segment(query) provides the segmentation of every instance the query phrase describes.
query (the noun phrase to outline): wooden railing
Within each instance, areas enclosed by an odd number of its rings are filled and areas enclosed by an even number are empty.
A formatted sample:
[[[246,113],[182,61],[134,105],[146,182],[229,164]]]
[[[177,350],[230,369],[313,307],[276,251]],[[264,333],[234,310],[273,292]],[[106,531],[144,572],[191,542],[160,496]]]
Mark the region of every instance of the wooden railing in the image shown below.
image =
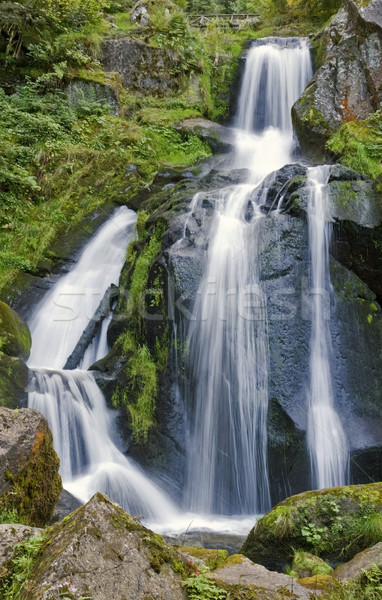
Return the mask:
[[[241,14],[211,14],[197,15],[191,14],[188,16],[191,27],[197,27],[201,28],[206,27],[208,23],[215,23],[222,26],[227,26],[235,28],[240,28],[246,23],[257,23],[259,20],[259,13],[245,13]]]

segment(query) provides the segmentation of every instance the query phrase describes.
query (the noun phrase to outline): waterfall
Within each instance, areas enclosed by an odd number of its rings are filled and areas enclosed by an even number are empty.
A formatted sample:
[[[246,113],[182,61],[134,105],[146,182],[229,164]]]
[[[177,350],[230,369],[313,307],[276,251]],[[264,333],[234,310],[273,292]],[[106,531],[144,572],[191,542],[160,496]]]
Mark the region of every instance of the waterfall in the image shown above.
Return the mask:
[[[345,485],[348,477],[349,459],[348,443],[339,417],[336,412],[330,363],[330,354],[331,342],[329,326],[330,308],[329,244],[330,236],[330,225],[328,221],[329,198],[326,185],[330,174],[330,166],[320,166],[309,169],[307,182],[309,190],[308,212],[312,283],[311,319],[312,323],[310,357],[310,384],[308,410],[308,441],[311,463],[313,488],[321,488]]]
[[[264,216],[260,210],[261,196],[259,184],[266,175],[290,162],[294,146],[290,112],[292,104],[301,94],[311,75],[309,49],[305,40],[284,40],[270,39],[254,46],[248,52],[238,106],[236,145],[232,166],[250,168],[248,183],[218,190],[215,194],[215,212],[204,274],[197,293],[188,330],[189,349],[186,367],[191,380],[190,403],[192,415],[190,426],[190,447],[188,457],[188,480],[184,503],[191,509],[206,514],[236,515],[263,512],[271,508],[267,467],[267,428],[269,353],[268,346],[266,298],[261,286],[258,256],[261,251]],[[251,205],[251,219],[246,210]]]
[[[114,413],[106,407],[105,400],[91,373],[83,370],[108,352],[106,335],[109,318],[105,319],[99,332],[88,348],[81,362],[81,369],[63,370],[65,364],[110,284],[117,283],[129,242],[135,238],[136,213],[121,206],[107,221],[87,245],[71,271],[60,278],[35,309],[29,324],[32,335],[32,348],[29,364],[32,374],[29,394],[28,405],[37,409],[47,417],[53,436],[55,448],[60,458],[60,471],[65,488],[85,502],[97,491],[105,492],[132,514],[151,519],[170,519],[176,512],[170,500],[140,469],[117,448],[113,429]]]

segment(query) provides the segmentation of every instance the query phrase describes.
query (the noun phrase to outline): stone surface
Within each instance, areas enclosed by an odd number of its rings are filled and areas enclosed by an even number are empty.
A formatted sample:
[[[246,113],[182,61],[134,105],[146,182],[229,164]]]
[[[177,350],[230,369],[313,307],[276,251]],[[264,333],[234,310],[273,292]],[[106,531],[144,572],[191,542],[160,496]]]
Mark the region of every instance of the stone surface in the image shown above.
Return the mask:
[[[0,593],[1,591],[1,582],[8,577],[10,573],[7,564],[15,555],[15,545],[19,543],[27,540],[40,534],[42,530],[38,528],[34,528],[19,524],[0,524]]]
[[[314,554],[327,562],[337,563],[352,558],[355,553],[370,546],[370,538],[374,536],[375,543],[380,536],[377,529],[371,534],[374,521],[381,519],[382,509],[382,483],[364,485],[337,487],[324,490],[304,492],[286,499],[259,520],[249,534],[241,550],[243,554],[252,560],[272,569],[283,570],[287,564],[291,563],[296,548]],[[370,507],[367,517],[363,516],[365,503]],[[360,519],[363,519],[363,524],[360,528]]]
[[[240,586],[240,589],[249,589],[257,593],[258,600],[279,600],[281,594],[287,590],[291,598],[305,600],[310,600],[310,594],[308,590],[300,585],[295,579],[285,574],[267,570],[264,566],[254,563],[246,557],[239,555],[235,555],[228,558],[228,560],[209,574],[209,578],[214,579],[217,583],[222,582],[230,586]]]
[[[27,395],[25,391],[28,381],[28,369],[26,365],[22,360],[0,353],[0,406],[3,406],[14,409],[19,408],[21,404],[26,403]]]
[[[49,521],[61,490],[61,479],[58,473],[59,461],[53,447],[52,438],[47,421],[36,409],[24,409],[13,411],[6,408],[0,408],[0,507],[15,508],[23,519],[30,525],[43,526]]]
[[[176,570],[182,570],[182,558],[158,536],[142,526],[108,498],[97,493],[86,505],[78,509],[62,522],[55,524],[29,574],[28,589],[24,594],[25,600],[50,600],[57,597],[60,588],[75,586],[77,597],[84,596],[97,600],[111,599],[116,600],[185,600],[186,596],[181,584],[181,576]]]
[[[319,159],[325,155],[325,144],[330,135],[336,131],[342,123],[352,120],[364,119],[382,106],[382,31],[381,26],[382,14],[381,3],[377,0],[366,3],[356,0],[345,0],[344,5],[333,19],[322,38],[324,60],[302,96],[295,104],[292,112],[293,120],[303,151],[314,158]]]
[[[178,131],[199,136],[202,139],[208,142],[214,152],[219,153],[230,152],[234,146],[234,134],[232,129],[206,119],[200,118],[193,118],[191,119],[187,119],[175,126]]]
[[[170,72],[175,63],[170,53],[164,49],[150,47],[142,42],[126,38],[126,39],[105,40],[102,45],[102,64],[105,70],[111,72],[117,72],[120,76],[123,87],[133,90],[139,94],[164,94],[178,89],[179,83],[177,77],[171,76]]]
[[[382,541],[373,546],[359,553],[350,561],[341,565],[334,571],[333,575],[338,581],[345,582],[351,580],[361,580],[365,570],[369,570],[375,566],[382,570]]]

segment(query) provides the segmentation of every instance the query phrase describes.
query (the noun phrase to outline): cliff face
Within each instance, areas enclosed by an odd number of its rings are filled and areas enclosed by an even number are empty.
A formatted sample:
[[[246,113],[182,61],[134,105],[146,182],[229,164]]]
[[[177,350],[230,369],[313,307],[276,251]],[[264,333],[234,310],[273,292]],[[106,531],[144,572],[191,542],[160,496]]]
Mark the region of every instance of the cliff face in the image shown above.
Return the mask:
[[[377,0],[371,0],[367,6],[359,0],[344,0],[344,6],[336,15],[329,26],[324,32],[321,40],[323,60],[321,65],[302,96],[293,107],[293,121],[304,153],[319,160],[325,155],[325,143],[334,132],[344,123],[355,120],[361,120],[382,107],[382,4]]]

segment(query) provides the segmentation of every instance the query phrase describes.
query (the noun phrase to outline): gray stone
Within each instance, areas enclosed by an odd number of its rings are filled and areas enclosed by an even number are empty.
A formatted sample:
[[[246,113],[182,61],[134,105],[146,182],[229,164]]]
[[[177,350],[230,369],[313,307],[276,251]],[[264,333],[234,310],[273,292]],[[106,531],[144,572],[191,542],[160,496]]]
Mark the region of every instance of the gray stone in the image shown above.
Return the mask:
[[[230,152],[234,146],[234,134],[232,129],[206,119],[200,118],[193,118],[191,119],[186,119],[174,127],[178,130],[185,133],[195,135],[208,142],[214,152],[219,153]]]
[[[84,506],[78,509],[62,522],[53,525],[46,544],[42,549],[30,571],[28,579],[28,589],[24,594],[25,600],[50,600],[57,597],[59,591],[74,586],[77,596],[89,596],[94,600],[145,600],[149,598],[156,600],[185,600],[186,595],[182,587],[180,574],[176,570],[182,562],[181,556],[168,546],[161,538],[142,526],[107,497],[98,493]]]
[[[178,78],[170,73],[176,62],[169,51],[159,48],[153,48],[140,41],[125,39],[105,40],[102,45],[102,63],[105,70],[111,72],[117,72],[120,76],[123,87],[133,90],[139,94],[165,94],[177,90],[179,86]]]
[[[373,546],[359,553],[350,561],[341,565],[334,571],[333,576],[341,582],[354,581],[360,581],[364,575],[364,571],[377,567],[382,570],[382,541]]]
[[[293,120],[303,151],[317,160],[325,156],[325,142],[343,123],[353,120],[365,119],[370,114],[381,108],[382,104],[382,54],[381,3],[377,0],[366,4],[358,0],[345,0],[344,4],[322,36],[325,56],[323,62],[302,96],[295,104],[292,111]]]
[[[264,566],[254,563],[245,556],[237,555],[228,559],[227,564],[224,563],[208,575],[210,579],[232,586],[240,586],[240,589],[247,589],[255,591],[259,600],[279,600],[280,596],[288,590],[290,597],[301,600],[310,600],[310,595],[309,591],[298,583],[295,579],[288,575],[268,570]],[[233,565],[233,559],[237,559]],[[317,595],[321,595],[319,591]]]
[[[26,541],[32,537],[38,536],[42,531],[42,529],[30,527],[19,524],[0,524],[0,588],[1,586],[1,581],[5,579],[9,576],[10,572],[6,564],[14,557],[16,552],[15,545],[22,542]]]
[[[44,525],[49,521],[61,490],[61,479],[58,473],[59,460],[53,448],[52,437],[47,421],[37,410],[31,409],[12,410],[0,407],[0,505],[9,508],[15,508],[18,512],[20,517],[29,524],[40,526]]]

